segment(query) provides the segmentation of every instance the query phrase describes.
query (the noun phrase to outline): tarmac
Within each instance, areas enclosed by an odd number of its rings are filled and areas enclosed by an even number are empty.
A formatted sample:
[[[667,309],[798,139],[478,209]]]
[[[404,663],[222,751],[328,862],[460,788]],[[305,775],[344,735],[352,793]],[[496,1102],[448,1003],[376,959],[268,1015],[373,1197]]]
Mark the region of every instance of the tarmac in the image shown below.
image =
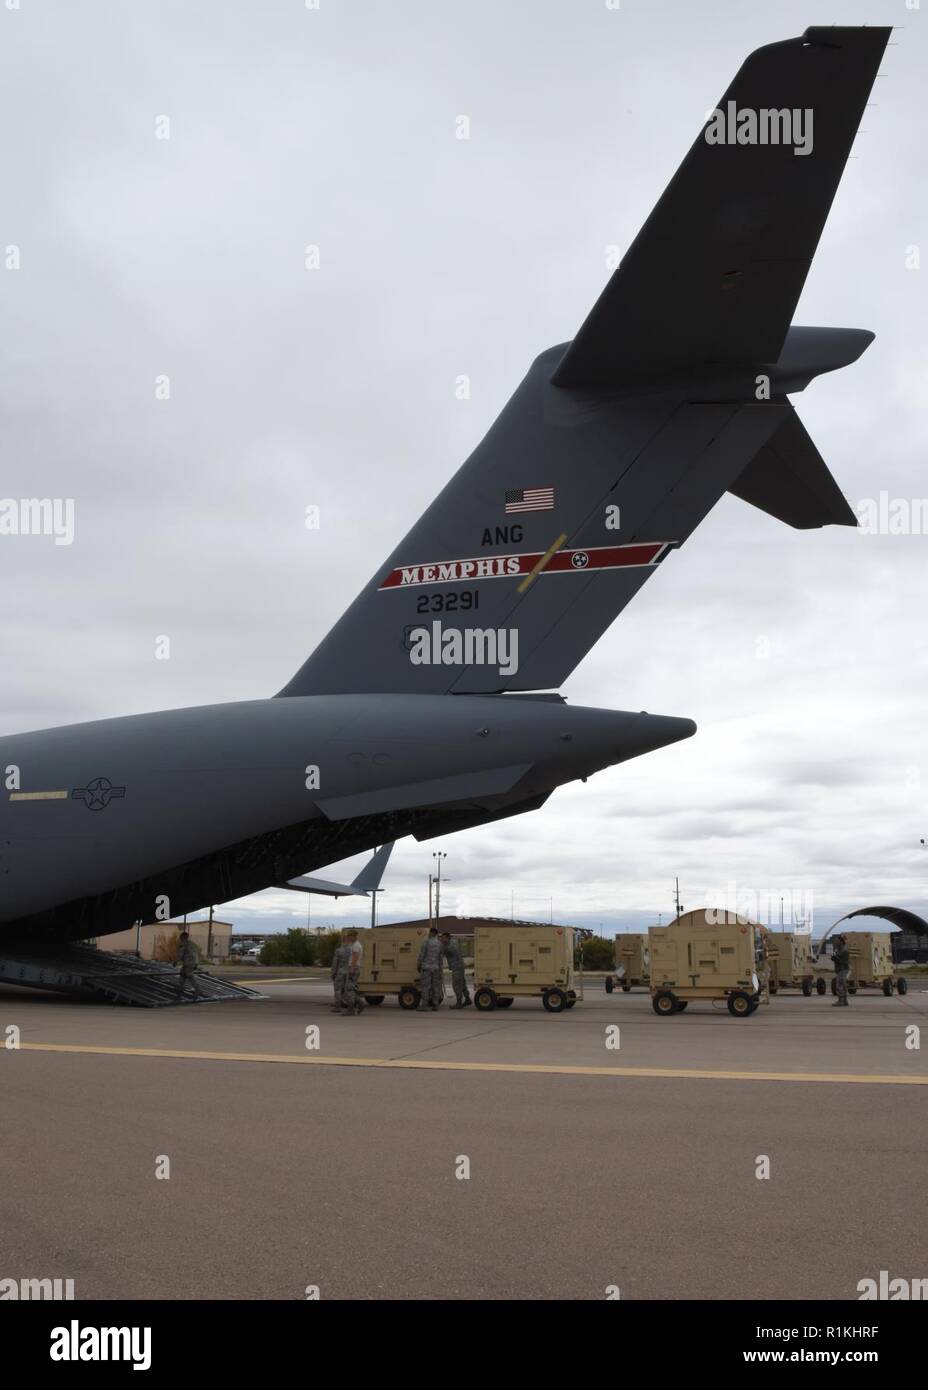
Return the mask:
[[[911,1045],[928,1022],[928,992],[915,981],[905,997],[860,992],[845,1011],[826,997],[781,993],[746,1020],[702,1002],[671,1018],[657,1018],[644,991],[607,996],[597,980],[572,1011],[550,1016],[537,1000],[518,1000],[507,1011],[406,1013],[392,999],[354,1019],[331,1014],[326,983],[282,969],[237,968],[231,974],[266,991],[266,998],[151,1010],[98,1005],[12,988],[0,991],[0,1035],[17,1026],[21,1046],[0,1049],[4,1101],[1,1278],[72,1278],[77,1299],[414,1299],[856,1299],[864,1277],[925,1278],[925,1217],[920,1195],[928,1079],[924,1050]]]

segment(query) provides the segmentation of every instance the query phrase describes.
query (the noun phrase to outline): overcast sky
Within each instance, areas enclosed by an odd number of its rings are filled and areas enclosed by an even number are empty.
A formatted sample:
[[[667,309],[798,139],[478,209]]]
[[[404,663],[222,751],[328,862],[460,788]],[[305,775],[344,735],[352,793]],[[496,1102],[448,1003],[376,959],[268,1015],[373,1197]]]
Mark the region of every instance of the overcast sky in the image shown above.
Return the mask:
[[[878,338],[857,365],[821,379],[792,401],[851,502],[928,496],[926,286],[911,249],[928,258],[924,117],[928,13],[883,0],[821,4],[605,0],[322,0],[317,12],[300,0],[25,0],[0,12],[1,247],[19,247],[19,268],[0,271],[3,299],[0,497],[74,497],[75,544],[38,537],[0,537],[3,733],[157,709],[270,696],[285,683],[492,423],[539,350],[573,336],[606,281],[608,247],[627,247],[742,60],[758,45],[798,35],[811,23],[898,24],[796,315],[797,323],[870,327]],[[816,929],[866,903],[928,906],[925,717],[928,536],[794,531],[728,496],[580,664],[563,691],[571,702],[694,717],[695,738],[556,792],[542,811],[433,843],[400,842],[385,880],[384,919],[424,913],[433,849],[447,850],[445,910],[600,924],[607,931],[668,917],[676,874],[686,907],[752,894],[814,908]],[[269,892],[221,909],[240,928],[305,922],[305,898]],[[363,921],[365,905],[314,899],[313,920]],[[171,660],[154,659],[159,634],[171,636]],[[303,526],[309,504],[322,508],[319,531]],[[460,373],[471,377],[471,399],[455,398]],[[470,117],[470,140],[455,138],[458,116]],[[305,268],[308,245],[319,246],[319,269]],[[158,377],[170,377],[170,399],[156,398]],[[354,874],[363,858],[328,872]]]

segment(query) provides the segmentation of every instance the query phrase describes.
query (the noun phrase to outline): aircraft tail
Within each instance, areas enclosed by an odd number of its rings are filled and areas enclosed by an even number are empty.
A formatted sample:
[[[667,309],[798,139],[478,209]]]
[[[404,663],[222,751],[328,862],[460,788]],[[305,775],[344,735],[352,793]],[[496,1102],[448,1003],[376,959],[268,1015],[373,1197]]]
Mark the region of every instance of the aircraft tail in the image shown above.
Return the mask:
[[[394,842],[389,842],[379,848],[352,882],[351,887],[355,893],[369,893],[378,889],[388,862],[394,847]]]
[[[803,37],[767,47],[748,57],[722,102],[729,128],[715,141],[705,128],[573,342],[542,353],[485,438],[280,695],[375,693],[465,694],[556,690],[661,562],[690,535],[727,490],[794,525],[853,524],[851,512],[785,396],[819,374],[855,360],[873,336],[863,330],[793,329],[789,323],[890,32],[889,28],[810,28]],[[756,399],[757,376],[770,378],[772,400]],[[739,140],[745,110],[748,130],[756,143]]]
[[[586,401],[551,384],[551,369],[560,352],[542,354],[488,435],[283,691],[282,696],[341,693],[484,693],[557,689],[652,573],[682,543],[782,425],[791,407],[774,402],[691,402],[674,398]]]
[[[709,363],[774,362],[778,359],[892,29],[886,27],[810,27],[801,37],[761,47],[746,59],[559,363],[554,381],[566,387],[620,384]]]

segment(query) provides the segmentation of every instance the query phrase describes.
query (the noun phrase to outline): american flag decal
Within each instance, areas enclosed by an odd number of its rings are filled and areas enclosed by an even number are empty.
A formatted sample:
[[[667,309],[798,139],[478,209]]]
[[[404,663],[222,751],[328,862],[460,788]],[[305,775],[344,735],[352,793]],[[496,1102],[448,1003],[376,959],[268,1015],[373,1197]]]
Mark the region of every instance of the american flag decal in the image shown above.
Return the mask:
[[[534,511],[552,510],[554,506],[554,487],[537,487],[526,489],[508,490],[505,494],[505,514],[513,514]]]

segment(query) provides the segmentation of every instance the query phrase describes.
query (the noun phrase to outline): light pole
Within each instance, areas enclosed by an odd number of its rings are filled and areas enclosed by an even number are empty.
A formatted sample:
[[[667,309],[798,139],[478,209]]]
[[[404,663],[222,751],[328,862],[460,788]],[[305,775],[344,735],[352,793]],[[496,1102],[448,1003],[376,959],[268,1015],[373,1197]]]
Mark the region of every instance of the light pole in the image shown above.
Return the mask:
[[[442,862],[447,856],[446,852],[438,851],[433,853],[433,858],[438,861],[438,869],[435,881],[436,888],[435,897],[436,907],[435,914],[436,924],[440,926],[440,896],[441,882]]]

